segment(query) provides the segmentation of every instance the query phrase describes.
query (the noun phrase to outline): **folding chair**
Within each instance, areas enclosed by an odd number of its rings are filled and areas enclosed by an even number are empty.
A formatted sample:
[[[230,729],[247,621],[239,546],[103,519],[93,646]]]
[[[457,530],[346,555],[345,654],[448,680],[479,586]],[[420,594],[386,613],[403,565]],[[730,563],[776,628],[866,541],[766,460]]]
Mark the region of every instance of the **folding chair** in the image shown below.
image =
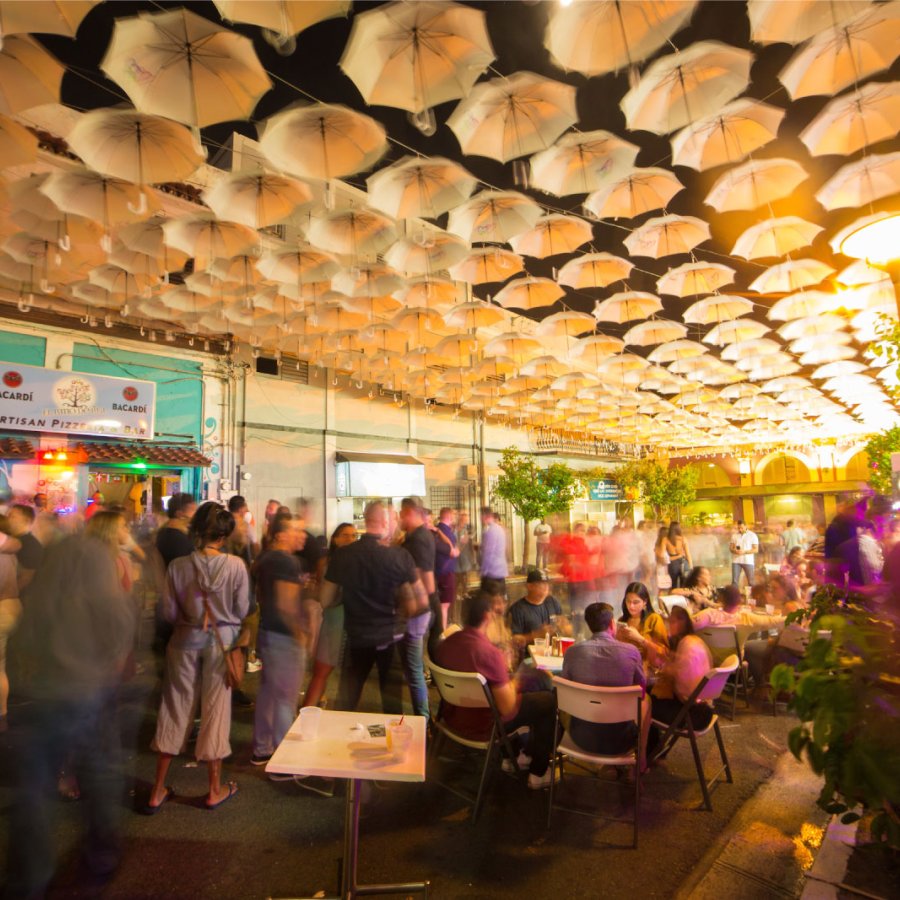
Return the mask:
[[[554,675],[553,681],[557,694],[557,710],[554,745],[555,749],[551,762],[551,780],[547,827],[550,828],[553,810],[557,765],[562,780],[564,759],[568,758],[582,769],[585,763],[600,766],[634,766],[634,811],[632,819],[615,818],[576,808],[556,806],[567,811],[612,821],[633,823],[633,849],[638,847],[638,820],[640,781],[641,704],[644,690],[639,686],[613,688],[584,685]],[[636,728],[635,745],[624,753],[616,755],[604,755],[583,750],[574,743],[568,732],[562,737],[560,715],[564,712],[580,720],[598,724],[609,724],[635,722]]]
[[[665,616],[668,617],[673,607],[679,606],[689,611],[689,605],[686,597],[678,595],[659,596],[659,603]]]
[[[489,709],[492,717],[492,725],[489,737],[484,740],[473,739],[458,733],[444,723],[440,708],[436,716],[433,712],[431,722],[437,734],[430,748],[431,758],[436,759],[441,745],[446,738],[468,749],[484,751],[485,755],[477,793],[474,797],[463,793],[448,785],[438,782],[442,786],[473,804],[472,822],[476,821],[480,813],[493,762],[501,747],[505,750],[514,767],[517,774],[522,774],[517,762],[517,757],[496,707],[492,693],[485,678],[479,672],[464,673],[447,670],[429,661],[427,665],[442,701],[441,707],[446,703],[457,707]]]
[[[735,717],[737,696],[739,688],[743,689],[744,697],[747,707],[750,708],[750,696],[747,664],[743,659],[742,650],[736,625],[727,625],[711,626],[695,631],[696,635],[700,637],[711,651],[715,660],[717,655],[715,651],[730,651],[729,655],[735,654],[739,661],[739,672],[735,672],[734,681],[729,680],[727,687],[731,688],[732,698],[730,717],[731,722]]]
[[[653,720],[664,732],[654,758],[663,758],[672,748],[678,739],[685,738],[690,741],[693,756],[699,782],[701,786],[705,809],[712,811],[710,789],[724,772],[727,783],[734,783],[720,728],[717,714],[713,714],[710,723],[700,731],[695,730],[689,714],[692,707],[697,703],[703,701],[713,702],[719,698],[730,676],[735,673],[739,665],[738,656],[730,656],[720,667],[711,669],[704,677],[680,710],[671,724]],[[710,732],[714,731],[723,766],[707,781],[698,747],[697,740]]]

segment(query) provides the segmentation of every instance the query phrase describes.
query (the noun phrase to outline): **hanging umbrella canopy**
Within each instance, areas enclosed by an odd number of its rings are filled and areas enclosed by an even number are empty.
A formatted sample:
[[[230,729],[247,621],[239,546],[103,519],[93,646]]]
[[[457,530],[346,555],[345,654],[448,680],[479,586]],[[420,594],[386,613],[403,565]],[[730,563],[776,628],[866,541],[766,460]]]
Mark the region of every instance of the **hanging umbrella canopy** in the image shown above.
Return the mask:
[[[880,199],[897,193],[900,176],[900,151],[890,153],[869,155],[842,167],[816,192],[816,199],[827,210],[849,207],[865,207]],[[898,4],[898,16],[900,16],[900,4]]]
[[[384,254],[385,261],[400,272],[410,275],[424,275],[449,268],[459,263],[468,256],[470,246],[458,236],[440,231],[425,230],[419,235],[402,238],[393,244]]]
[[[864,147],[892,138],[900,131],[900,82],[871,82],[858,90],[839,97],[829,103],[800,134],[800,138],[813,156],[834,154],[849,155]]]
[[[523,194],[513,191],[484,190],[480,192],[466,202],[450,211],[447,229],[470,243],[505,243],[511,238],[533,228],[542,215],[541,209],[535,201]]]
[[[332,18],[346,16],[352,4],[349,0],[214,0],[216,7],[223,19],[233,22],[241,22],[255,25],[284,37],[294,36],[320,21]]]
[[[263,256],[256,261],[256,268],[264,278],[284,284],[306,284],[328,280],[339,270],[339,263],[333,255],[309,246],[302,246],[295,250],[280,251]]]
[[[271,173],[250,174],[237,172],[226,175],[210,188],[203,191],[204,202],[211,208],[218,218],[240,223],[254,229],[271,226],[287,218],[300,207],[312,201],[312,191],[307,185],[294,179]]]
[[[448,326],[468,330],[489,327],[498,323],[507,317],[505,310],[480,300],[459,303],[444,314],[444,320]]]
[[[555,63],[564,69],[577,71],[589,76],[599,75],[635,65],[650,56],[687,24],[696,6],[694,0],[666,0],[662,2],[617,2],[602,0],[602,2],[562,4],[555,7],[547,25],[544,43]]]
[[[771,331],[765,324],[751,319],[740,319],[738,320],[721,322],[709,331],[703,338],[704,342],[717,345],[733,344],[757,338]]]
[[[762,389],[760,386],[747,383],[740,383],[727,386],[719,391],[719,397],[724,400],[737,400],[742,398],[753,397],[760,393]]]
[[[529,378],[551,381],[571,371],[571,366],[553,356],[540,356],[527,361],[518,368],[519,375]],[[508,379],[504,386],[510,385],[511,380]]]
[[[767,219],[750,227],[739,236],[732,249],[731,253],[746,260],[779,257],[810,245],[818,234],[824,230],[822,226],[814,224],[796,216],[785,216]]]
[[[97,5],[98,0],[28,0],[28,2],[5,3],[0,10],[0,40],[10,35],[33,33],[46,34],[55,34],[74,38],[83,19],[92,8]]]
[[[819,315],[833,311],[837,305],[837,295],[821,291],[801,291],[782,298],[771,307],[767,314],[767,318],[774,321],[784,321]]]
[[[780,393],[787,390],[812,386],[810,381],[806,377],[791,375],[782,377],[774,378],[759,386],[759,389],[767,393]]]
[[[736,361],[762,357],[781,352],[781,345],[775,341],[764,338],[754,338],[738,341],[730,344],[723,349],[721,353],[722,359]]]
[[[642,256],[656,259],[681,253],[688,253],[711,237],[709,225],[701,219],[692,216],[667,215],[647,220],[623,240],[631,256]]]
[[[571,342],[568,351],[569,358],[576,361],[583,367],[591,367],[596,368],[600,363],[614,355],[622,353],[626,347],[624,341],[618,338],[598,333]]]
[[[162,116],[198,128],[222,122],[249,118],[261,98],[273,85],[259,62],[250,39],[222,27],[184,8],[154,13],[141,12],[138,16],[117,19],[111,41],[101,65],[102,71],[125,91],[138,110]]]
[[[480,342],[476,336],[469,334],[451,334],[442,339],[435,347],[436,351],[448,356],[451,362],[459,366],[469,366],[479,360]]]
[[[433,310],[423,307],[417,307],[402,310],[391,320],[391,324],[396,328],[407,333],[409,348],[434,347],[449,331],[440,314]]]
[[[751,30],[751,40],[760,44],[786,43],[798,44],[818,34],[835,28],[848,19],[856,15],[868,5],[868,0],[833,0],[825,4],[817,0],[792,0],[788,3],[778,0],[748,0],[748,12]]]
[[[402,307],[402,302],[389,295],[371,296],[349,297],[343,298],[339,301],[344,308],[351,312],[363,314],[371,320],[381,317],[395,315]]]
[[[803,353],[799,360],[802,365],[809,366],[816,366],[833,361],[854,359],[857,355],[856,349],[831,341],[826,345],[822,345],[820,341],[818,346]]]
[[[654,363],[668,363],[681,359],[699,357],[708,352],[708,348],[695,341],[682,339],[676,339],[661,344],[647,356],[648,360]],[[626,333],[626,340],[629,334]]]
[[[207,297],[182,287],[178,287],[160,294],[158,301],[171,310],[194,314],[198,314],[223,308],[220,300]]]
[[[465,99],[461,101],[447,120],[447,124],[456,136],[464,153],[468,155],[479,155],[506,162],[547,148],[569,127],[578,121],[575,100],[576,90],[572,86],[528,72],[523,71],[477,84]]]
[[[651,293],[635,291],[618,292],[603,301],[597,301],[593,311],[594,318],[599,322],[603,321],[621,323],[638,319],[644,319],[657,312],[662,311],[662,304],[659,298]]]
[[[790,351],[796,355],[802,355],[819,348],[824,344],[820,335],[810,334],[798,338],[792,341],[789,345]],[[851,335],[845,332],[833,332],[828,335],[827,344],[830,346],[835,345],[846,346],[852,343],[852,339]]]
[[[727,104],[710,116],[684,128],[671,138],[673,164],[689,167],[699,171],[740,161],[749,154],[775,139],[785,111],[756,100],[741,98]]]
[[[684,338],[687,333],[687,328],[679,323],[666,320],[651,319],[633,326],[624,334],[623,338],[626,344],[641,346],[651,346]]]
[[[519,255],[499,247],[475,247],[459,264],[450,267],[449,272],[454,279],[473,285],[502,282],[514,275],[524,271],[523,260]]]
[[[56,171],[50,174],[39,188],[62,212],[80,215],[98,222],[108,234],[112,225],[131,222],[147,217],[149,211],[147,201],[141,199],[144,195],[144,189],[125,181],[104,176],[87,169],[66,171]]]
[[[600,188],[606,179],[618,172],[633,167],[639,148],[606,130],[596,130],[588,132],[573,131],[565,134],[552,146],[530,157],[531,181],[534,188],[558,196],[586,193]]]
[[[720,213],[734,211],[750,210],[775,202],[791,195],[798,185],[810,177],[800,164],[790,159],[780,158],[767,158],[750,160],[725,172],[713,185],[703,202]]]
[[[404,286],[404,281],[396,271],[389,266],[377,263],[340,270],[334,274],[331,281],[333,290],[351,297],[374,297],[390,294]]]
[[[13,115],[44,104],[59,102],[61,82],[65,69],[57,60],[28,36],[22,35],[13,35],[4,39],[0,51],[0,114]],[[26,7],[32,4],[13,4]],[[5,4],[4,11],[11,5]]]
[[[733,283],[735,272],[733,268],[720,263],[690,262],[670,269],[656,281],[658,293],[682,297],[693,296],[717,291],[720,287]],[[691,308],[699,305],[694,303]],[[706,298],[712,301],[716,298]]]
[[[367,179],[369,202],[371,206],[396,218],[435,218],[466,201],[477,185],[477,180],[456,162],[440,157],[426,157],[406,156],[398,161],[376,172]]]
[[[558,284],[549,278],[527,276],[512,280],[500,290],[494,298],[496,303],[506,308],[513,308],[527,310],[550,306],[566,294]]]
[[[515,251],[521,255],[542,258],[573,252],[594,238],[591,224],[575,216],[558,214],[552,214],[539,218],[532,229],[510,238],[509,242]]]
[[[674,196],[685,187],[673,173],[665,169],[633,167],[623,172],[604,179],[602,186],[586,198],[583,206],[598,218],[633,218],[647,212],[659,209],[665,209]]]
[[[367,104],[387,106],[418,113],[445,102],[467,96],[480,75],[495,58],[482,11],[454,3],[423,0],[414,4],[397,2],[356,13],[351,32],[339,66],[357,87]]]
[[[627,93],[620,104],[630,130],[644,130],[663,135],[718,113],[723,105],[742,92],[748,85],[752,53],[715,41],[700,41],[683,50],[661,57],[651,64],[642,75],[640,82]]]
[[[221,222],[206,216],[193,216],[167,221],[163,225],[166,243],[194,258],[196,268],[206,268],[217,259],[229,258],[243,254],[256,248],[260,239],[258,233],[248,227],[231,222]]]
[[[143,275],[136,275],[115,265],[107,264],[92,269],[88,274],[88,281],[113,293],[129,297],[139,295],[150,297],[150,288],[156,284],[156,280]]]
[[[32,163],[37,158],[38,141],[34,134],[26,128],[7,116],[0,115],[0,168]]]
[[[895,1],[866,7],[857,15],[844,21],[840,26],[819,32],[795,52],[777,76],[792,99],[823,94],[833,96],[852,84],[858,84],[867,77],[889,67],[900,52],[900,15]]]
[[[834,273],[834,269],[821,261],[813,259],[791,259],[770,267],[755,279],[749,286],[748,290],[764,294],[792,292],[822,283]]]
[[[594,317],[588,314],[569,310],[566,310],[546,317],[537,326],[535,333],[544,337],[554,337],[570,339],[595,330],[596,324]]]
[[[536,338],[513,331],[503,333],[489,341],[485,346],[483,352],[485,357],[493,356],[506,357],[512,360],[514,364],[519,365],[541,354],[543,347],[542,343]]]
[[[557,280],[561,284],[576,290],[605,287],[617,281],[626,279],[634,266],[630,261],[606,252],[600,252],[578,256],[568,261],[559,271]]]
[[[830,335],[841,331],[846,323],[841,317],[828,313],[824,313],[820,315],[797,319],[788,322],[780,327],[777,332],[779,336],[786,340],[794,340],[813,336]]]
[[[308,240],[313,246],[331,253],[347,256],[355,260],[362,256],[380,253],[397,239],[397,233],[394,221],[384,215],[365,208],[349,208],[328,213],[313,219],[308,230]]]
[[[452,281],[432,277],[412,279],[408,280],[405,286],[394,292],[394,296],[399,299],[408,307],[425,307],[438,312],[442,315],[451,307],[461,302],[465,296],[460,285]]]
[[[279,169],[304,178],[326,180],[348,176],[371,168],[386,151],[388,146],[385,129],[372,118],[342,105],[316,103],[287,109],[266,120],[261,130],[260,146],[267,159]]]
[[[887,273],[883,269],[870,265],[866,260],[856,260],[838,273],[835,279],[839,284],[846,286],[857,286],[881,282],[887,277]]]
[[[155,257],[129,249],[122,244],[118,244],[108,256],[108,262],[136,275],[144,276],[158,281],[167,276],[167,272],[162,261]]]

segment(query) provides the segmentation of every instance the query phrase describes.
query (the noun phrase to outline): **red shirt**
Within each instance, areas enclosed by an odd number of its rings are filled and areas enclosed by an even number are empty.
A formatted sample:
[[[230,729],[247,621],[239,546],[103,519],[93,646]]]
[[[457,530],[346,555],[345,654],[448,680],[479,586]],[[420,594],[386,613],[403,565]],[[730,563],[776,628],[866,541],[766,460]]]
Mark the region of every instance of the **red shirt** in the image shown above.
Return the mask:
[[[442,641],[437,652],[437,663],[444,668],[458,672],[477,672],[485,678],[489,687],[506,685],[509,680],[506,661],[501,651],[491,643],[483,633],[477,629],[466,627]],[[458,707],[442,701],[442,719],[450,729],[475,740],[485,740],[490,734],[493,722],[490,709]]]

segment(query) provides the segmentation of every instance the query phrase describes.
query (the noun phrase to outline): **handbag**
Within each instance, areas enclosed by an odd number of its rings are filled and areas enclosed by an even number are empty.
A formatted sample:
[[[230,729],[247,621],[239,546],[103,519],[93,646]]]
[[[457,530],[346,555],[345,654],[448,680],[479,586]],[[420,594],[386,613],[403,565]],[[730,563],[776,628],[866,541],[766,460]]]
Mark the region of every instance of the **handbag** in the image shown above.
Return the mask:
[[[242,646],[234,646],[226,650],[220,634],[213,618],[206,594],[203,593],[203,602],[208,623],[213,630],[219,648],[222,653],[225,664],[224,680],[227,688],[232,689],[237,689],[241,686],[245,670],[245,664]]]

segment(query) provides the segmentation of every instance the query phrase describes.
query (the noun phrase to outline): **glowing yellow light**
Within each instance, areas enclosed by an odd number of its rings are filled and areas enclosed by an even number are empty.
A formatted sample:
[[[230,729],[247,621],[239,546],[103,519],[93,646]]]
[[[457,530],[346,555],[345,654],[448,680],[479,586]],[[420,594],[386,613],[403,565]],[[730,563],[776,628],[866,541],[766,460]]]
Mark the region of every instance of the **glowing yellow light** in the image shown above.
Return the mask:
[[[900,213],[895,213],[883,218],[868,222],[848,234],[840,243],[840,252],[851,258],[864,259],[875,265],[885,265],[900,258]]]

